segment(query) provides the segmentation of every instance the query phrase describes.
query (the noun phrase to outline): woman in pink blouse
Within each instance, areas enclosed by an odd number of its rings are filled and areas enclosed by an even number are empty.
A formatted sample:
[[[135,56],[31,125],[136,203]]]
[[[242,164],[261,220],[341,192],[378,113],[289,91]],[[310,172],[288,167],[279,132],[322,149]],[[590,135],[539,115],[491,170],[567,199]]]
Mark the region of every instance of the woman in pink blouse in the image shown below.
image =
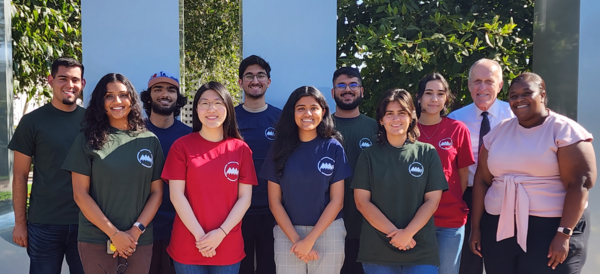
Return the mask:
[[[523,73],[513,80],[508,92],[510,106],[517,118],[505,120],[495,127],[485,136],[474,181],[472,218],[471,250],[476,254],[485,258],[486,273],[529,273],[544,274],[580,273],[585,262],[590,228],[587,208],[588,192],[596,180],[596,163],[592,143],[592,135],[576,122],[547,108],[545,82],[536,73]]]

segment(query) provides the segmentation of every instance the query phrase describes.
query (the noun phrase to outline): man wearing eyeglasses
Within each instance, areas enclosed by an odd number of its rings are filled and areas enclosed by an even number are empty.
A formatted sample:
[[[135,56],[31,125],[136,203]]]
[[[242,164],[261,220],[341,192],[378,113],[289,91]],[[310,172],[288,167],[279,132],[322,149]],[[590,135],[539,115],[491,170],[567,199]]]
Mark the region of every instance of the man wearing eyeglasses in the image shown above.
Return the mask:
[[[359,106],[362,100],[364,91],[362,84],[362,79],[360,73],[356,68],[348,67],[342,67],[334,72],[333,79],[333,87],[331,91],[332,96],[336,103],[336,111],[332,116],[334,120],[335,127],[342,135],[344,140],[343,145],[350,165],[354,171],[359,156],[363,149],[369,147],[376,142],[376,136],[378,129],[377,122],[373,119],[359,112]],[[360,232],[363,217],[357,209],[355,204],[353,192],[350,186],[353,177],[350,177],[345,180],[345,186],[344,205],[343,209],[345,226],[347,231],[345,246],[345,260],[341,272],[343,274],[364,273],[361,263],[357,262]]]
[[[257,175],[264,162],[267,154],[275,137],[275,126],[281,113],[280,109],[266,103],[265,94],[271,83],[270,75],[271,67],[262,57],[251,55],[243,60],[239,67],[239,78],[238,82],[244,93],[244,99],[243,104],[238,105],[235,109],[238,127],[242,136],[252,151],[252,155]],[[258,177],[258,185],[253,188],[251,205],[242,221],[242,231],[246,256],[241,262],[239,274],[245,274],[256,273],[275,274],[273,229],[275,221],[269,208],[267,192],[267,181]],[[256,271],[254,265],[256,253]]]

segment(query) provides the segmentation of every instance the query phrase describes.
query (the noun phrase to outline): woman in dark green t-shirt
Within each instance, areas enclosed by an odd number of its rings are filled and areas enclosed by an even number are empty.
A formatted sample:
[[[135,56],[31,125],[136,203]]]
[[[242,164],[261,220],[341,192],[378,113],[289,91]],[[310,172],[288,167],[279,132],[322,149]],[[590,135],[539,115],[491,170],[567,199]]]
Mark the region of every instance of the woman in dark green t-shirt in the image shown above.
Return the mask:
[[[78,248],[85,273],[124,273],[148,273],[152,254],[152,229],[151,222],[162,200],[162,189],[163,183],[160,177],[164,161],[160,144],[155,135],[145,129],[140,107],[134,87],[126,77],[120,74],[110,73],[101,78],[91,95],[91,99],[85,113],[83,132],[75,140],[62,168],[72,173],[74,199],[81,211],[79,219],[78,238]]]
[[[410,94],[404,90],[396,89],[385,93],[377,109],[377,120],[379,124],[378,144],[364,149],[358,160],[352,185],[357,206],[367,222],[363,222],[361,233],[358,261],[362,262],[365,273],[437,273],[439,262],[438,249],[433,218],[442,194],[448,187],[439,157],[434,147],[417,141],[419,134],[414,104]]]

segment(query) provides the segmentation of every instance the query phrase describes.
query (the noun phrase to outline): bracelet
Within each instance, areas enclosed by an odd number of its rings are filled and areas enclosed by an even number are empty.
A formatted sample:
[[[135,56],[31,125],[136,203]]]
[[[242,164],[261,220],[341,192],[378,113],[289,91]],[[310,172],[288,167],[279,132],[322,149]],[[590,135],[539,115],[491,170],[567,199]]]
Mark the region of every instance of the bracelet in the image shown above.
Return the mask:
[[[221,229],[225,234],[227,237],[228,233],[221,227],[218,228]]]
[[[111,241],[113,237],[119,232],[120,232],[118,229],[117,230],[113,235],[109,237],[109,238]]]

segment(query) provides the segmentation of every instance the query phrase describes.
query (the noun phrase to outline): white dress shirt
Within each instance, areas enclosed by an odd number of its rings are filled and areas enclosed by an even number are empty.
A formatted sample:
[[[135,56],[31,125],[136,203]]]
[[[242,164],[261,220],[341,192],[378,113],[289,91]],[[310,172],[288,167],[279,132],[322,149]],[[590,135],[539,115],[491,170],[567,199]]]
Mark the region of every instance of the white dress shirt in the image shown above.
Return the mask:
[[[483,118],[481,114],[483,111],[477,107],[474,103],[472,103],[464,107],[454,111],[448,115],[448,118],[454,119],[463,122],[468,128],[470,132],[471,142],[471,148],[474,154],[475,164],[469,166],[469,171],[468,186],[472,188],[475,171],[477,167],[479,147],[479,138],[481,123]],[[496,99],[488,111],[488,118],[490,122],[490,128],[493,128],[501,122],[502,120],[514,118],[515,116],[510,108],[509,103]]]

